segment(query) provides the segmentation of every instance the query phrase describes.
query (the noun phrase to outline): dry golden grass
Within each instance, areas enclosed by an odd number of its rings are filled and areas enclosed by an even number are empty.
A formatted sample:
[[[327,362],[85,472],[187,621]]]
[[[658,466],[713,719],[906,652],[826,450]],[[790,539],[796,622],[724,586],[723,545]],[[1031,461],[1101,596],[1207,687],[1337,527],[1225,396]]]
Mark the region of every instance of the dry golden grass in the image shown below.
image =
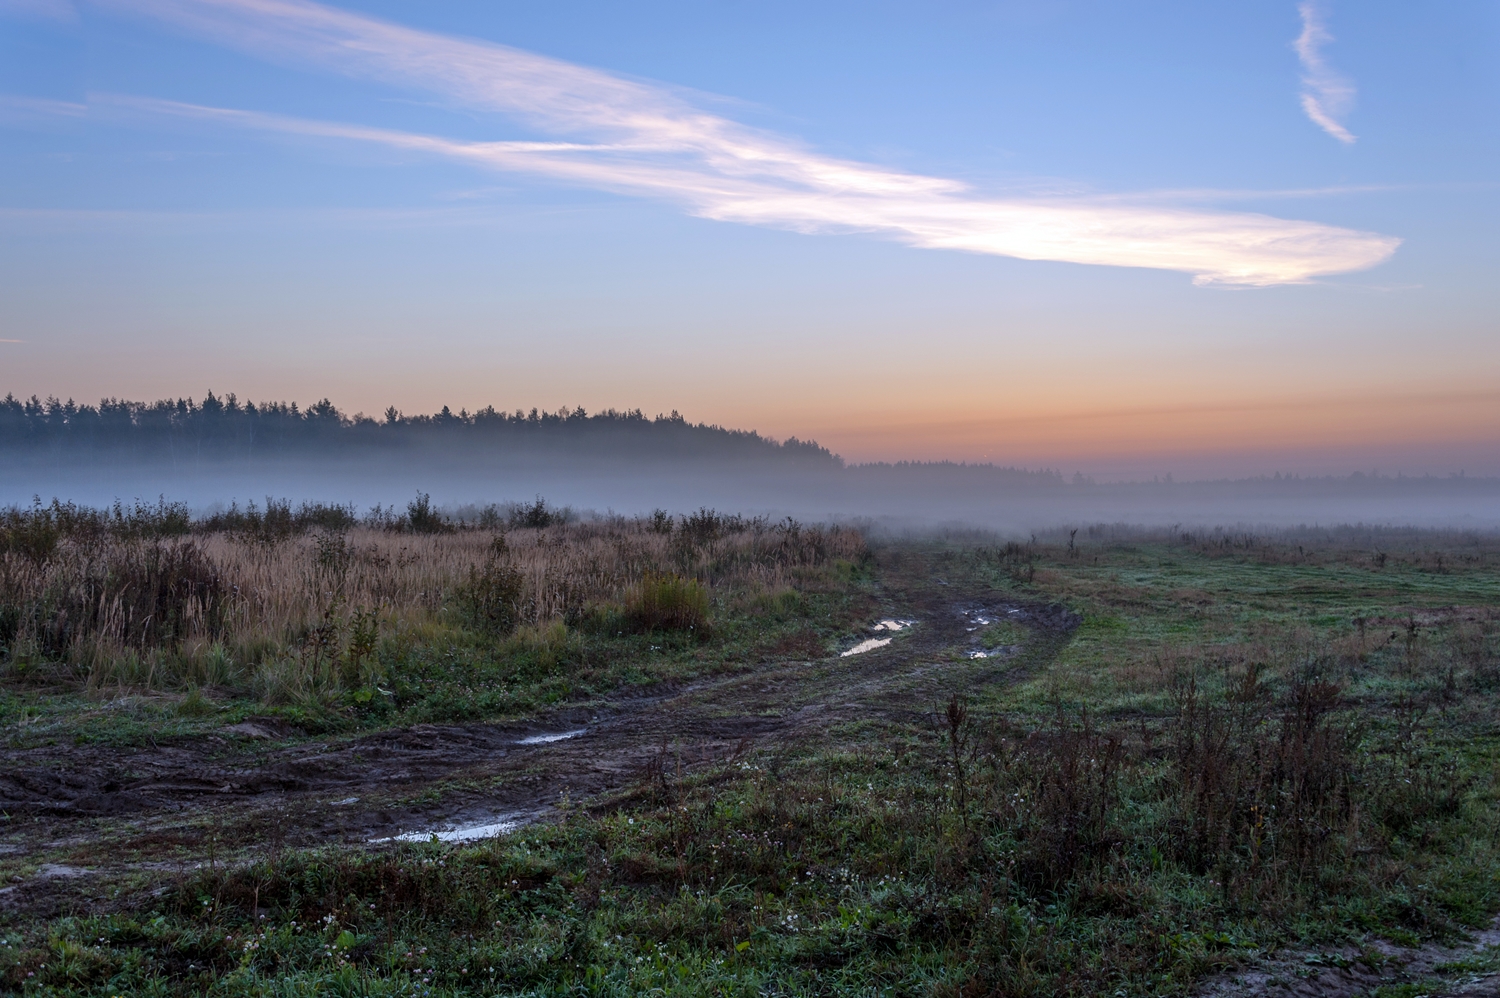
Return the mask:
[[[801,570],[841,558],[857,558],[863,550],[863,538],[852,529],[804,530],[788,544],[783,530],[745,530],[695,546],[635,525],[582,524],[505,532],[469,531],[450,534],[406,535],[359,527],[344,535],[308,536],[272,547],[243,543],[222,534],[204,539],[203,551],[237,587],[233,631],[255,630],[268,636],[292,634],[318,620],[332,601],[409,616],[437,615],[472,568],[499,560],[520,572],[525,588],[520,621],[534,624],[565,617],[588,605],[622,600],[626,589],[652,573],[680,573],[711,585],[754,583],[770,588],[785,584]]]
[[[473,529],[415,535],[361,525],[342,532],[307,533],[270,543],[229,531],[165,539],[65,538],[41,561],[13,551],[0,555],[0,613],[8,614],[10,660],[69,665],[90,675],[90,683],[138,686],[228,684],[256,663],[296,656],[301,674],[358,667],[360,627],[418,635],[464,623],[458,610],[465,586],[497,569],[518,580],[510,623],[544,630],[553,621],[575,622],[596,607],[617,606],[648,577],[682,577],[715,588],[781,589],[818,567],[863,555],[864,539],[856,530],[736,521],[724,531],[662,533],[647,522],[619,519],[498,531]]]

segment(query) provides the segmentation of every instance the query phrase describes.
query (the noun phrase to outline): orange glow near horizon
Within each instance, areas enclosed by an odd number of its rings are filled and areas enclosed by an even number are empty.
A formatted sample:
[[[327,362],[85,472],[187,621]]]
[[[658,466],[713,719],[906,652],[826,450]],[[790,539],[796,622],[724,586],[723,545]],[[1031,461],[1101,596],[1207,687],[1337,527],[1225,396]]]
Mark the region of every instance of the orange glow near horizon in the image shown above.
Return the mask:
[[[1298,399],[1062,410],[998,416],[890,422],[829,423],[808,434],[851,460],[943,459],[1025,464],[1166,457],[1210,453],[1289,452],[1338,448],[1409,448],[1426,444],[1494,444],[1500,441],[1500,391],[1397,397],[1378,393],[1363,398]]]

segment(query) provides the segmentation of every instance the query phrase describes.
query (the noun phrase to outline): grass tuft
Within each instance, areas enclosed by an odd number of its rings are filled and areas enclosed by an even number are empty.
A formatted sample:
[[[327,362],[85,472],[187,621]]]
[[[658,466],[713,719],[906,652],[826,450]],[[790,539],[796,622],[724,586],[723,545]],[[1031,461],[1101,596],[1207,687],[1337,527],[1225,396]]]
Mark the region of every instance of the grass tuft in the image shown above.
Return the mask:
[[[709,592],[701,582],[674,575],[647,574],[627,595],[625,606],[625,617],[632,630],[640,632],[661,631],[690,631],[704,635],[709,625]]]

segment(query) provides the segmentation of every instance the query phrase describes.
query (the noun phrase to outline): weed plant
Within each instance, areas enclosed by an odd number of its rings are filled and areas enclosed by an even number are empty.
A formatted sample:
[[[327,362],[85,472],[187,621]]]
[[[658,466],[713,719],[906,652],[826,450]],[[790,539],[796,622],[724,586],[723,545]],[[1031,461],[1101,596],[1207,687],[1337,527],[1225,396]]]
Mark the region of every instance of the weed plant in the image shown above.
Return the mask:
[[[647,575],[628,592],[624,610],[625,619],[633,630],[640,632],[659,630],[685,631],[706,634],[709,623],[709,594],[707,588],[700,582],[675,575],[658,575],[653,573]]]
[[[1219,696],[1182,688],[1155,735],[1063,712],[1035,728],[981,714],[956,695],[924,725],[882,728],[879,739],[846,750],[744,755],[684,774],[664,753],[625,795],[589,811],[568,811],[562,822],[474,846],[411,845],[375,853],[301,852],[182,875],[148,910],[57,920],[47,936],[15,935],[0,964],[17,991],[36,981],[71,995],[105,987],[160,994],[354,993],[359,994],[840,994],[851,993],[1049,995],[1181,993],[1205,973],[1234,966],[1250,952],[1296,942],[1340,946],[1374,929],[1394,938],[1451,938],[1486,919],[1500,889],[1494,829],[1500,812],[1492,779],[1450,796],[1434,781],[1417,794],[1426,810],[1414,822],[1385,820],[1391,748],[1349,726],[1350,702],[1322,679],[1250,675]]]
[[[15,680],[105,692],[183,692],[209,682],[229,698],[251,696],[266,704],[333,710],[358,693],[361,709],[374,709],[370,690],[410,685],[398,672],[423,671],[426,651],[444,645],[450,661],[457,648],[481,672],[505,657],[499,641],[521,626],[546,629],[554,622],[585,632],[698,631],[708,627],[712,603],[741,591],[773,591],[828,572],[836,562],[863,558],[865,541],[853,530],[770,523],[699,511],[692,531],[663,532],[657,519],[581,521],[543,501],[463,522],[446,516],[420,494],[401,517],[379,509],[361,522],[348,507],[267,501],[191,520],[179,506],[97,511],[56,504],[8,511],[0,519],[0,671]]]
[[[399,699],[440,678],[474,684],[467,701],[492,710],[498,687],[467,674],[445,627],[482,634],[480,608],[517,599],[518,617],[484,640],[508,663],[505,682],[585,668],[591,654],[626,659],[637,646],[729,647],[743,669],[745,620],[787,642],[813,627],[829,594],[949,591],[1028,607],[991,636],[1022,649],[1014,659],[961,660],[981,677],[924,704],[909,696],[813,733],[694,761],[692,744],[664,744],[621,793],[580,806],[561,801],[557,820],[469,846],[399,844],[366,850],[246,848],[236,862],[190,866],[49,918],[0,922],[0,985],[16,993],[74,995],[762,995],[1180,995],[1266,951],[1291,946],[1308,972],[1354,962],[1397,975],[1385,944],[1453,943],[1500,912],[1500,540],[1466,535],[1296,532],[1222,544],[1191,535],[1099,528],[1017,542],[963,536],[884,545],[862,560],[854,538],[801,525],[616,522],[421,534],[355,527],[336,546],[317,530],[270,548],[214,535],[191,537],[215,558],[237,550],[294,562],[351,606],[373,585],[359,552],[379,548],[390,587],[440,642],[365,620],[359,633],[326,598],[304,646],[337,683],[403,662],[401,675],[379,677]],[[642,640],[617,627],[636,605],[700,605],[699,586],[715,625],[707,641],[658,628]],[[552,578],[589,588],[572,623],[561,595],[536,614],[528,601]],[[435,577],[476,588],[473,603],[419,601]],[[410,721],[419,715],[376,694],[366,708]],[[184,724],[213,704],[202,695],[174,701]],[[874,602],[853,600],[840,622],[876,619]],[[779,670],[807,648],[767,642]],[[1076,629],[1037,624],[1060,603]]]

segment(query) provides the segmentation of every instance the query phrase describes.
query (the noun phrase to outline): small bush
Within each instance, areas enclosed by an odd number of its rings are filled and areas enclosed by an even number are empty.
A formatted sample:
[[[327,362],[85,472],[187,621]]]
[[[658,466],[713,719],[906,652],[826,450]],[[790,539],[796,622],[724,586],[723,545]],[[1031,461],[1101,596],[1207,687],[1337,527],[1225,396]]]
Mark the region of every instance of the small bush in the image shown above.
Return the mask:
[[[678,534],[686,545],[703,545],[719,539],[728,534],[745,530],[749,525],[741,515],[725,514],[709,508],[701,508],[697,512],[684,517]]]
[[[411,533],[426,534],[453,533],[454,528],[436,507],[432,505],[429,494],[421,493],[407,505],[406,526]]]
[[[708,625],[709,596],[707,588],[700,582],[675,575],[648,574],[628,595],[625,610],[626,619],[633,631],[674,630],[705,632]]]
[[[512,509],[509,519],[511,527],[541,529],[560,523],[566,522],[567,516],[566,511],[549,506],[543,497],[537,496],[533,503],[518,505]]]
[[[993,741],[990,756],[994,779],[988,805],[994,827],[1015,840],[1009,855],[1011,876],[1030,891],[1054,892],[1121,845],[1119,775],[1126,762],[1119,733],[1098,731],[1085,714],[1077,725],[1059,717],[1053,730],[1040,730]],[[950,745],[962,746],[962,736],[950,719]],[[961,756],[955,752],[953,766],[963,787]]]
[[[137,500],[133,507],[126,509],[118,500],[113,506],[110,517],[109,533],[119,539],[152,539],[184,536],[192,530],[193,521],[187,505],[181,502],[168,502],[163,496],[153,506]],[[76,511],[81,516],[87,516],[91,511],[81,508]],[[75,535],[73,531],[67,531],[71,535]]]
[[[55,500],[52,508],[42,507],[38,500],[30,511],[16,508],[0,511],[0,553],[15,553],[35,564],[41,564],[51,557],[63,533],[54,513],[58,506]]]
[[[275,545],[313,529],[334,533],[346,531],[359,523],[354,506],[304,502],[294,508],[289,500],[267,497],[264,512],[252,501],[243,509],[233,502],[227,510],[211,514],[190,525],[200,534],[226,533],[243,540]]]
[[[48,568],[27,573],[8,563],[0,563],[0,638],[30,638],[44,656],[57,660],[80,657],[86,648],[132,647],[142,649],[174,647],[186,637],[217,638],[224,630],[231,610],[232,587],[223,579],[216,565],[195,542],[152,541],[116,544],[91,553],[74,549]]]
[[[455,593],[455,604],[462,621],[471,628],[489,634],[509,634],[517,626],[520,606],[524,591],[524,582],[520,572],[510,565],[492,561],[484,567],[472,566],[467,579],[459,585]]]

